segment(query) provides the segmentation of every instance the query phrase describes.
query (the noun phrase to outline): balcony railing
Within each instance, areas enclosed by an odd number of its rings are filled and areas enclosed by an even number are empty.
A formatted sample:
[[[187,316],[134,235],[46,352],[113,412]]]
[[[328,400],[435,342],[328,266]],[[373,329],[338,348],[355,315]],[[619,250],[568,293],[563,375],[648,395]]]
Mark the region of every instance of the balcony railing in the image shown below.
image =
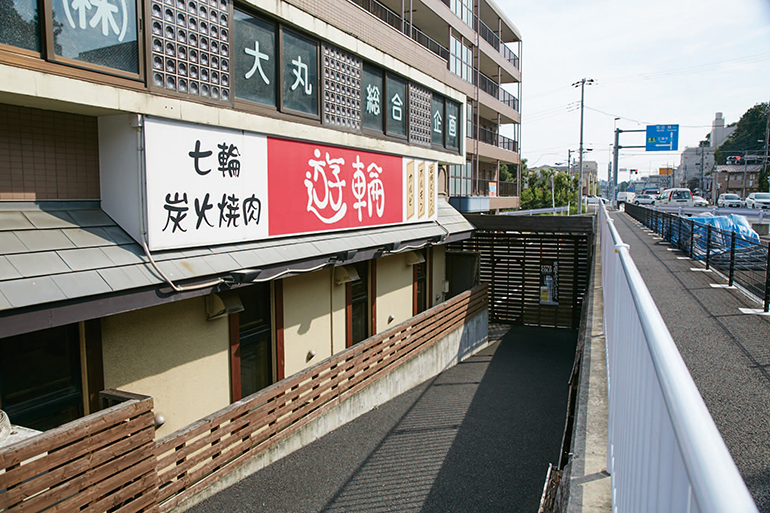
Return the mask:
[[[417,28],[412,26],[398,14],[376,0],[350,0],[365,10],[406,35],[446,61],[449,61],[449,50],[428,36]]]
[[[473,125],[473,131],[471,137],[481,142],[514,152],[518,152],[518,142],[514,140],[499,134],[491,130]]]
[[[517,111],[519,110],[519,100],[514,96],[504,89],[496,82],[479,71],[479,88],[488,94],[496,98],[503,103]]]
[[[474,28],[478,34],[494,48],[509,62],[517,69],[519,69],[519,59],[517,55],[482,21],[478,17],[474,15]]]

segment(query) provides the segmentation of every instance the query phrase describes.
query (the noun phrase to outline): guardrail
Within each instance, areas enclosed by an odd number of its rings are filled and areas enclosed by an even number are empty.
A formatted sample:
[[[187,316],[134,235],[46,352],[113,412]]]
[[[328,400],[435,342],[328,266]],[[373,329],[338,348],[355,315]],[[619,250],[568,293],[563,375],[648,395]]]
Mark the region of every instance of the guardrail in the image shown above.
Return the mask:
[[[703,401],[650,294],[629,253],[629,246],[623,243],[603,204],[600,209],[602,280],[604,295],[604,319],[607,350],[609,411],[607,467],[612,477],[613,511],[700,512],[721,513],[758,511]]]
[[[729,286],[739,285],[762,301],[765,313],[770,311],[770,250],[760,242],[750,240],[734,232],[728,231],[698,222],[698,218],[686,217],[654,208],[626,204],[625,209],[629,215],[660,235],[666,240],[687,254],[690,258],[704,261],[707,269],[715,269],[727,277]]]
[[[569,206],[561,206],[563,207],[548,208],[521,210],[501,212],[500,215],[517,216],[528,215],[551,214],[569,215]]]

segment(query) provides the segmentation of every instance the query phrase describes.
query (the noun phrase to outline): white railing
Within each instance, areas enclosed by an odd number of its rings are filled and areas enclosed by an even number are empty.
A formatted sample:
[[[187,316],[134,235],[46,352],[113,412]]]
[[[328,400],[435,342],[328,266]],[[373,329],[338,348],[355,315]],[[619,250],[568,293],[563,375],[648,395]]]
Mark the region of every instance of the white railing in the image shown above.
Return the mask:
[[[604,295],[604,317],[607,351],[609,414],[607,468],[611,475],[613,512],[758,512],[757,508],[722,439],[628,250],[602,205],[600,210],[602,279]]]

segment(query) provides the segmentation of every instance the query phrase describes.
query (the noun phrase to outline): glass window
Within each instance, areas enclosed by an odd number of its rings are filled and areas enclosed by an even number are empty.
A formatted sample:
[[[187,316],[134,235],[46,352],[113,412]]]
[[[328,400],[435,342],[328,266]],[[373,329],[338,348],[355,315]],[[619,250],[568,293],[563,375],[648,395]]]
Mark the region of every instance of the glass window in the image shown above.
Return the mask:
[[[234,10],[234,57],[235,93],[238,98],[276,107],[276,30],[275,26],[245,13]]]
[[[448,100],[446,102],[446,147],[459,150],[460,135],[461,127],[461,120],[459,117],[459,112],[460,108],[458,103]]]
[[[364,340],[369,337],[369,313],[368,288],[368,262],[360,262],[354,265],[360,279],[351,283],[351,313],[352,335],[351,344],[355,344]]]
[[[380,69],[369,65],[364,65],[363,72],[362,88],[363,100],[363,123],[364,127],[381,131],[383,130],[382,98],[383,94],[383,74]]]
[[[450,71],[470,83],[473,83],[473,65],[472,50],[466,46],[458,39],[451,35],[450,48]]]
[[[239,330],[241,397],[246,397],[268,386],[273,382],[271,322],[270,291],[269,283],[258,283],[242,290],[239,294],[244,310],[239,313]]]
[[[432,142],[435,145],[439,145],[443,146],[444,142],[444,135],[446,120],[445,122],[444,99],[434,94],[432,100],[431,122]]]
[[[78,61],[116,69],[132,73],[139,73],[139,65],[137,30],[137,8],[135,0],[52,0],[54,28],[48,28],[48,33],[54,40],[54,53],[58,56]]]
[[[406,135],[406,101],[407,96],[406,87],[406,82],[396,77],[388,75],[387,80],[387,105],[386,128],[388,134],[405,137]]]
[[[74,324],[6,338],[0,340],[0,403],[10,419],[11,423],[43,431],[76,419],[83,415],[83,403],[80,358],[80,342],[78,324]]]
[[[282,38],[282,67],[283,71],[282,84],[282,102],[284,108],[314,116],[318,116],[318,47],[317,43],[292,32],[284,31]]]
[[[0,43],[34,51],[41,51],[39,18],[37,2],[33,0],[18,0],[14,1],[0,1]]]

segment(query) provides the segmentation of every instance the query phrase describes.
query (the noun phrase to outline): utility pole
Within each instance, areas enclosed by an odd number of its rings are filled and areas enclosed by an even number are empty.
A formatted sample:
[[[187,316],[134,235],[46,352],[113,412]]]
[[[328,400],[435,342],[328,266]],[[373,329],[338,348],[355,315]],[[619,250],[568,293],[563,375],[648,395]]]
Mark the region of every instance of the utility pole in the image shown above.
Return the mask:
[[[579,148],[578,195],[578,212],[582,214],[582,188],[583,182],[582,178],[583,168],[583,136],[584,114],[584,93],[585,85],[595,83],[594,79],[588,79],[584,78],[573,84],[573,87],[580,86],[581,90],[580,115],[580,137]]]
[[[770,173],[768,173],[768,145],[770,141],[770,102],[768,102],[766,109],[767,120],[766,125],[766,130],[765,143],[763,165],[763,169],[765,170],[766,174],[769,183],[768,192],[770,192]]]

